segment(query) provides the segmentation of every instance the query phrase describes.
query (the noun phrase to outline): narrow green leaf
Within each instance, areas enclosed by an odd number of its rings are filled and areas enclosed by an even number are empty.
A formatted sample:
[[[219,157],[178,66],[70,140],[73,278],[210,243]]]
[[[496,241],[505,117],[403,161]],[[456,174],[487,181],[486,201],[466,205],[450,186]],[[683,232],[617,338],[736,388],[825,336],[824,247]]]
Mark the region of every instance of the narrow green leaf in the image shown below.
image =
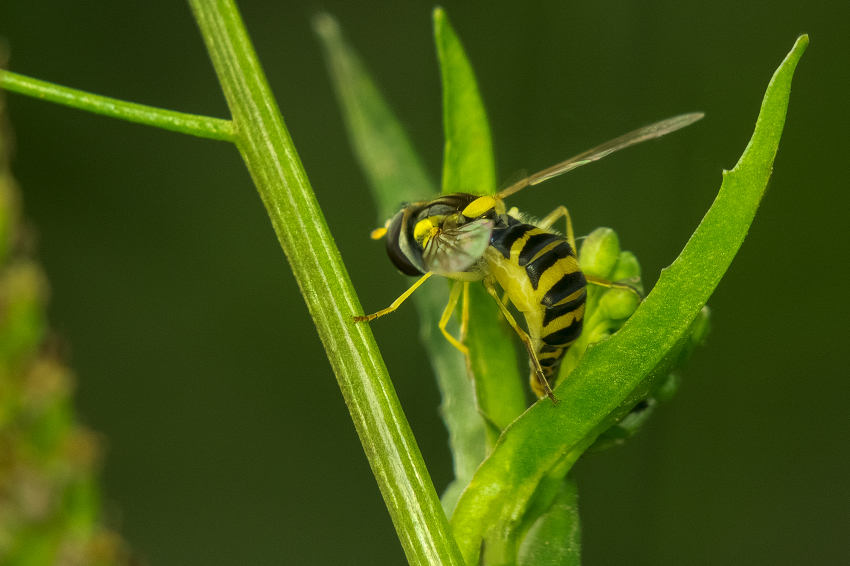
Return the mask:
[[[200,137],[224,141],[234,141],[233,123],[228,120],[183,113],[124,101],[58,85],[0,69],[0,87],[10,91],[90,112],[124,120]]]
[[[326,61],[346,124],[350,142],[373,192],[373,196],[379,209],[378,226],[396,213],[403,202],[415,202],[434,198],[437,192],[410,140],[392,109],[383,96],[356,51],[347,43],[335,19],[327,13],[321,13],[314,18],[313,25],[324,49]]]
[[[495,193],[495,168],[489,126],[473,70],[459,39],[442,8],[435,8],[434,13],[435,38],[442,77],[445,144],[442,192],[448,194],[459,192],[486,195]],[[513,342],[515,338],[508,332],[502,331],[503,322],[498,307],[480,284],[472,283],[470,291],[470,324],[466,344],[469,348],[473,366],[479,408],[492,426],[488,428],[489,448],[494,444],[502,430],[526,409],[526,399],[517,365]]]
[[[238,138],[237,145],[256,185],[322,340],[354,424],[410,564],[421,565],[463,564],[448,527],[447,520],[368,325],[355,323],[351,317],[363,313],[337,249],[323,217],[236,6],[232,0],[189,0],[232,113]]]
[[[369,183],[380,212],[379,225],[396,213],[401,202],[424,200],[436,196],[436,191],[400,122],[382,96],[356,52],[347,44],[336,21],[329,14],[320,14],[314,20],[314,26],[323,44],[329,69],[346,123],[350,140]],[[476,407],[472,382],[467,377],[464,357],[442,336],[437,324],[448,301],[448,286],[445,281],[430,281],[412,296],[420,313],[420,333],[431,360],[442,397],[441,413],[448,429],[450,446],[453,454],[455,479],[443,495],[442,502],[447,514],[451,514],[458,499],[484,457],[484,422]],[[383,254],[383,244],[375,244],[375,253]]]
[[[441,71],[443,88],[443,112],[445,143],[442,192],[447,194],[463,192],[479,195],[494,194],[496,187],[494,157],[489,125],[472,67],[458,37],[451,26],[445,11],[438,7],[433,12],[435,38]]]
[[[502,431],[521,414],[527,409],[526,398],[518,368],[517,352],[513,345],[517,335],[505,322],[493,300],[481,284],[475,283],[470,286],[470,324],[466,343],[471,349],[473,371],[476,377],[477,395],[478,402],[492,426],[488,447],[492,449]]]
[[[585,448],[591,444],[597,435],[620,418],[667,373],[688,336],[692,323],[721,279],[743,241],[766,187],[784,124],[794,69],[808,42],[807,36],[802,36],[776,72],[767,89],[752,139],[734,169],[724,173],[722,186],[714,203],[678,258],[661,276],[657,285],[624,327],[608,340],[590,348],[570,377],[556,389],[561,404],[537,403],[505,432],[490,457],[484,462],[459,502],[452,519],[452,528],[467,564],[476,564],[482,540],[492,531],[506,539],[516,529],[541,479],[566,473]]]

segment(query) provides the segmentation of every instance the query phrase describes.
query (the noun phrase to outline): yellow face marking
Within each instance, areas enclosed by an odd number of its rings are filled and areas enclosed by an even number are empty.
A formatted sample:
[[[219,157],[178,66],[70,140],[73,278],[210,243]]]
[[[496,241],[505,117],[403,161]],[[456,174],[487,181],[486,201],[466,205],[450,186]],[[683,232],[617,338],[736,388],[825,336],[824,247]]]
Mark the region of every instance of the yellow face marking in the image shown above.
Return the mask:
[[[463,216],[470,218],[478,218],[496,207],[496,200],[491,196],[482,196],[470,203],[462,212]]]
[[[431,218],[427,218],[417,223],[414,229],[414,239],[418,242],[424,239],[431,231],[434,227],[434,223],[432,222]]]

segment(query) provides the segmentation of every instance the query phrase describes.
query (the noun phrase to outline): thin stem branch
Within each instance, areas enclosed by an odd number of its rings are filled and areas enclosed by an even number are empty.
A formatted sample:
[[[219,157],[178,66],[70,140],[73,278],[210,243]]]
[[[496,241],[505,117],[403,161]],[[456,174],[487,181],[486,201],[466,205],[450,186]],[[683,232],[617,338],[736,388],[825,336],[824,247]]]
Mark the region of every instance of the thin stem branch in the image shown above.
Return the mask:
[[[98,114],[133,122],[154,126],[173,131],[221,141],[235,141],[232,121],[172,111],[93,94],[83,91],[50,83],[11,72],[0,70],[0,88]]]
[[[354,323],[351,317],[362,312],[349,278],[309,183],[237,9],[232,0],[189,0],[234,118],[238,146],[256,185],[322,339],[354,423],[410,564],[422,565],[463,564],[431,480],[368,326]]]

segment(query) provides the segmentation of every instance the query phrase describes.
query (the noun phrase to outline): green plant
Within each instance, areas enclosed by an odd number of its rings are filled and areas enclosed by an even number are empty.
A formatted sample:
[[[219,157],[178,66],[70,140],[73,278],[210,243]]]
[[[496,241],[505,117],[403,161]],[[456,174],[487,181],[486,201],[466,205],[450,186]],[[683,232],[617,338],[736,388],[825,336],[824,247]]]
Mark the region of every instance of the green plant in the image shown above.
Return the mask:
[[[453,379],[452,360],[439,357],[444,384],[457,390],[453,399],[463,398],[453,433],[458,478],[452,498],[469,482],[449,527],[368,328],[350,322],[360,308],[233,3],[195,0],[191,2],[233,114],[232,122],[184,115],[92,96],[7,73],[0,74],[0,84],[7,88],[114,116],[235,143],[253,177],[321,335],[365,449],[411,563],[471,563],[486,536],[489,553],[504,540],[503,556],[510,554],[528,525],[528,509],[547,511],[552,519],[527,532],[541,533],[569,515],[571,487],[562,488],[561,480],[580,453],[664,378],[686,340],[692,324],[743,239],[765,185],[782,126],[791,73],[806,43],[801,40],[770,86],[753,141],[733,174],[727,176],[719,199],[686,249],[627,325],[611,339],[590,351],[557,393],[564,402],[555,409],[540,403],[515,422],[497,443],[498,434],[524,409],[517,381],[505,375],[505,368],[517,367],[510,359],[493,365],[494,355],[504,355],[510,348],[477,356],[478,393],[488,421],[478,418],[467,381]],[[472,76],[459,45],[444,19],[438,18],[438,38],[448,79],[446,121],[450,126],[463,119],[470,122],[452,130],[460,135],[448,156],[444,185],[454,176],[471,174],[488,191],[494,182],[489,144],[465,150],[464,133],[487,130],[483,115],[470,114],[470,107],[481,103],[452,95],[456,75]],[[375,156],[397,155],[404,142],[393,145],[393,121],[382,124],[391,137],[377,135]],[[430,189],[426,181],[418,186],[409,166],[396,169],[422,198]],[[494,449],[492,455],[472,477],[485,452],[485,435]],[[474,317],[494,316],[488,302],[477,302],[484,311]],[[660,324],[672,330],[661,337],[651,331]],[[490,337],[473,334],[470,342],[490,342]],[[551,516],[552,509],[567,509],[567,515]],[[395,192],[390,200],[404,200]],[[425,296],[419,302],[437,301]]]

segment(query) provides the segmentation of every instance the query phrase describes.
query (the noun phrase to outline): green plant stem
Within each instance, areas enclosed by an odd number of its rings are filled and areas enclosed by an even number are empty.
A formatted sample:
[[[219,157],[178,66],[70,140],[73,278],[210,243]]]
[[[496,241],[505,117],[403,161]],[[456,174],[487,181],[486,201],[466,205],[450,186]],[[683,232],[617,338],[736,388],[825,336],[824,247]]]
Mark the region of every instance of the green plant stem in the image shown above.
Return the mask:
[[[0,87],[10,91],[106,116],[206,138],[224,141],[235,141],[232,121],[177,112],[129,102],[93,94],[28,77],[12,72],[0,70]]]
[[[398,212],[399,202],[412,202],[436,197],[437,192],[403,127],[355,51],[346,41],[336,20],[327,13],[320,13],[313,19],[314,27],[325,49],[329,69],[346,123],[349,137],[379,209],[376,227]],[[442,399],[440,411],[449,433],[449,444],[453,455],[455,479],[446,489],[441,498],[447,516],[451,515],[457,500],[484,458],[485,425],[476,405],[472,381],[468,378],[464,357],[444,337],[437,326],[449,297],[447,282],[431,281],[411,297],[420,314],[420,337],[430,357]],[[409,287],[414,281],[398,281]],[[457,334],[457,328],[451,328],[450,332]]]
[[[232,0],[189,0],[233,115],[239,149],[253,178],[315,322],[360,438],[410,564],[464,564],[450,532],[446,518],[368,325],[354,323],[351,317],[362,312],[342,262],[278,109],[238,11]]]

